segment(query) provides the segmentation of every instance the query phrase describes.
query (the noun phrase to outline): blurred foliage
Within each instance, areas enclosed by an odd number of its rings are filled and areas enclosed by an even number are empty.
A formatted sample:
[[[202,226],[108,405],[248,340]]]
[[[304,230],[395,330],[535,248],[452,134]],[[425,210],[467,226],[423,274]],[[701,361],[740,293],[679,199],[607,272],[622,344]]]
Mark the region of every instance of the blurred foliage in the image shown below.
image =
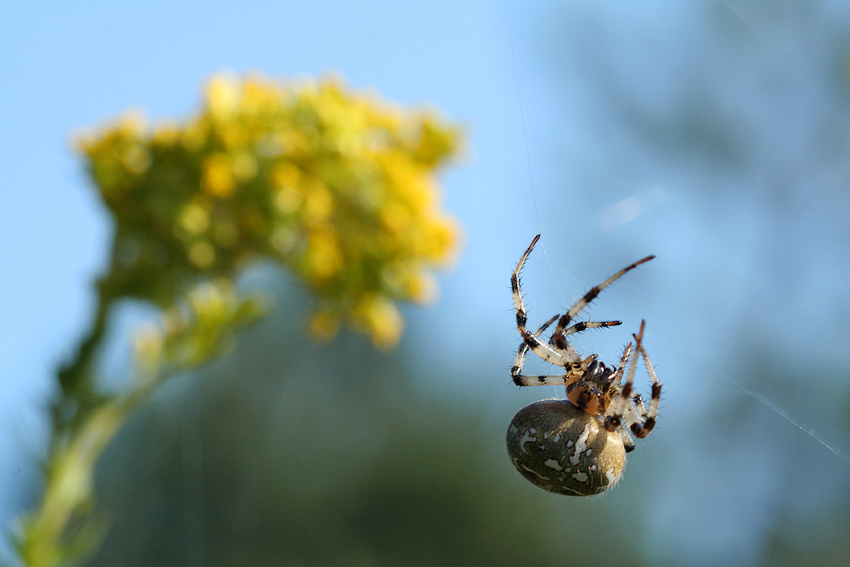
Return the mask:
[[[101,291],[110,296],[129,296],[152,300],[162,306],[170,304],[190,280],[211,274],[230,277],[251,258],[270,258],[286,265],[315,291],[320,306],[310,328],[316,336],[332,337],[345,319],[369,334],[378,346],[392,346],[401,334],[401,320],[394,303],[398,300],[424,301],[433,293],[428,268],[446,262],[456,248],[458,228],[439,208],[434,171],[458,151],[459,132],[429,113],[405,112],[371,96],[349,92],[339,81],[329,80],[298,86],[286,86],[253,75],[243,80],[220,74],[208,83],[201,111],[183,124],[163,122],[150,129],[137,114],[131,114],[97,132],[79,135],[77,145],[87,158],[91,175],[116,223],[111,270],[101,282]]]
[[[447,262],[456,250],[459,229],[440,208],[434,173],[459,150],[459,132],[430,113],[401,110],[372,96],[350,92],[337,80],[286,86],[254,75],[243,79],[223,74],[209,80],[200,112],[182,124],[166,122],[150,128],[133,112],[98,131],[77,135],[77,146],[86,159],[92,179],[116,224],[110,266],[100,279],[93,325],[73,360],[58,371],[59,395],[53,406],[53,427],[45,470],[44,496],[38,508],[21,520],[14,541],[22,561],[30,567],[72,564],[93,551],[109,527],[108,510],[94,515],[93,467],[125,422],[168,380],[211,362],[222,354],[236,332],[268,311],[260,296],[241,297],[234,283],[245,267],[260,260],[283,266],[308,287],[317,304],[309,328],[314,338],[331,339],[344,322],[367,334],[378,348],[395,346],[403,326],[397,301],[426,301],[435,291],[429,270]],[[96,361],[106,342],[108,314],[119,300],[143,299],[162,310],[161,324],[138,335],[135,345],[135,363],[123,392],[103,391]]]

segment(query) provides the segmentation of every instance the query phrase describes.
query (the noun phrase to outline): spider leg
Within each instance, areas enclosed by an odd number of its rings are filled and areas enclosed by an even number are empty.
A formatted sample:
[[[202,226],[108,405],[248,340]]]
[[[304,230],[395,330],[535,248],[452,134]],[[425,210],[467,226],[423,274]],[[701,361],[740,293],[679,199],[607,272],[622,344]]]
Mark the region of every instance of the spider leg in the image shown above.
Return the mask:
[[[531,375],[513,374],[512,372],[512,379],[517,386],[533,386],[556,385],[565,385],[565,375]]]
[[[615,383],[618,383],[620,378],[621,378],[625,367],[629,360],[632,350],[633,346],[631,342],[629,342],[624,349],[624,351],[619,364],[616,378]]]
[[[660,403],[661,390],[662,386],[656,374],[648,356],[641,343],[639,349],[645,363],[652,382],[652,392],[648,409],[643,413],[642,418],[629,425],[632,432],[639,438],[644,438],[651,432],[654,427]],[[641,410],[644,405],[641,403]]]
[[[561,350],[565,350],[571,353],[575,353],[575,357],[579,357],[578,353],[570,346],[566,339],[566,336],[583,331],[589,328],[605,328],[622,324],[622,321],[608,321],[602,322],[586,321],[584,322],[579,322],[560,332],[556,329],[550,340],[551,345]]]
[[[611,431],[628,428],[632,434],[639,438],[647,437],[654,427],[660,401],[661,385],[643,346],[643,334],[646,321],[642,321],[639,333],[633,336],[636,342],[635,351],[631,359],[625,383],[617,396],[613,399],[606,412],[604,424],[606,429]],[[652,381],[652,394],[648,410],[644,410],[644,405],[640,397],[633,390],[634,375],[639,354],[643,356],[645,362]],[[622,367],[618,372],[622,372]]]
[[[626,267],[596,286],[591,289],[570,308],[560,319],[553,335],[560,338],[567,335],[584,330],[588,326],[582,327],[581,322],[569,328],[577,327],[569,333],[567,327],[571,321],[593,301],[599,294],[603,290],[612,283],[629,271],[646,262],[651,260],[656,256],[652,255],[644,258]],[[595,326],[614,326],[614,324],[620,324],[620,322],[608,322],[608,324],[594,325]]]
[[[631,435],[628,428],[623,426],[624,422],[631,423],[636,422],[636,413],[633,406],[628,403],[630,396],[624,394],[619,387],[619,383],[622,378],[632,352],[633,344],[629,342],[624,350],[618,369],[612,379],[612,383],[614,395],[605,412],[604,427],[611,432],[616,431],[622,442],[626,453],[632,452],[635,448],[634,440]],[[632,392],[633,396],[637,394]]]
[[[619,385],[633,348],[633,344],[630,342],[625,346],[620,362],[612,379],[611,384],[614,385]],[[644,416],[646,412],[642,398],[638,392],[632,390],[631,394],[631,398],[637,410],[639,415]]]
[[[539,376],[523,375],[520,373],[524,364],[525,358],[529,350],[528,344],[524,341],[518,349],[515,363],[511,371],[511,375],[515,384],[522,386],[545,385],[556,385],[563,384],[565,380],[564,375],[554,376]],[[554,321],[558,319],[559,315],[555,315],[541,326],[533,335],[538,338]]]
[[[521,258],[511,277],[511,281],[512,293],[515,305],[517,326],[519,332],[525,344],[536,354],[548,362],[560,366],[566,366],[570,361],[565,355],[557,351],[545,343],[541,342],[536,334],[532,333],[526,328],[527,318],[527,314],[523,298],[519,281],[519,275],[523,266],[534,246],[541,236],[537,234]]]
[[[637,354],[640,350],[645,322],[642,321],[641,327],[638,335],[633,335],[636,340],[636,351],[630,362],[626,380],[616,397],[612,400],[605,414],[604,426],[607,430],[613,431],[617,428],[622,426],[627,413],[630,409],[634,414],[634,408],[629,402],[632,397],[634,375],[638,358]],[[624,364],[618,371],[621,378],[625,367]]]
[[[563,331],[562,336],[568,336],[575,333],[581,332],[589,328],[604,328],[621,325],[622,321],[608,321],[600,322],[588,321],[575,323]]]

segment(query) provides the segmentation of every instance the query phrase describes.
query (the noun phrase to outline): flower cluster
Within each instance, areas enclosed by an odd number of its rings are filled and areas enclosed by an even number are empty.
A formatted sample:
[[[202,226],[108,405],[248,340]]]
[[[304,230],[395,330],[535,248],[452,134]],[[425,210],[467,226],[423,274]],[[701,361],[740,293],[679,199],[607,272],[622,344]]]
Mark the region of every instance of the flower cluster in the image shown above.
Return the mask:
[[[162,123],[149,127],[138,115],[130,114],[97,132],[78,136],[77,147],[87,158],[89,171],[116,224],[111,271],[101,282],[101,291],[113,297],[132,296],[167,305],[199,277],[232,276],[250,259],[270,258],[287,266],[317,294],[318,305],[310,327],[315,336],[331,337],[345,321],[368,333],[378,346],[394,345],[401,333],[401,319],[395,303],[400,300],[425,301],[433,290],[430,270],[451,258],[457,246],[458,227],[439,207],[435,171],[459,150],[459,129],[426,112],[404,111],[368,95],[350,92],[336,79],[309,84],[287,85],[252,75],[243,79],[221,74],[209,80],[201,110],[183,124]]]

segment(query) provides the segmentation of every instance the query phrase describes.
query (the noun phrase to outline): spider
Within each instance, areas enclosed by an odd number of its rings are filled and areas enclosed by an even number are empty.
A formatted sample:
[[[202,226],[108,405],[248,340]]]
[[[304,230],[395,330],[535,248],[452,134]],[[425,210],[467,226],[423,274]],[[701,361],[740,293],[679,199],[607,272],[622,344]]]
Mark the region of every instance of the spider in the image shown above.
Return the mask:
[[[647,437],[654,427],[660,401],[661,385],[645,350],[643,340],[645,321],[641,323],[639,332],[632,335],[635,342],[626,345],[618,366],[609,368],[593,354],[583,359],[567,341],[567,337],[587,329],[621,325],[620,321],[573,321],[602,290],[629,271],[655,257],[649,256],[629,265],[590,290],[562,316],[555,315],[533,333],[526,328],[527,316],[519,281],[520,271],[541,235],[537,235],[521,258],[511,278],[512,293],[516,309],[517,328],[522,338],[511,373],[514,383],[520,386],[565,385],[567,400],[555,399],[538,401],[521,409],[512,420],[507,433],[508,450],[512,463],[524,477],[540,488],[559,494],[585,496],[601,493],[617,483],[625,468],[626,454],[635,448],[631,433],[639,438]],[[523,375],[521,371],[529,350],[548,362],[564,368],[564,375]],[[632,387],[639,353],[642,357],[653,385],[648,407]],[[547,343],[538,337],[557,320],[557,325]]]

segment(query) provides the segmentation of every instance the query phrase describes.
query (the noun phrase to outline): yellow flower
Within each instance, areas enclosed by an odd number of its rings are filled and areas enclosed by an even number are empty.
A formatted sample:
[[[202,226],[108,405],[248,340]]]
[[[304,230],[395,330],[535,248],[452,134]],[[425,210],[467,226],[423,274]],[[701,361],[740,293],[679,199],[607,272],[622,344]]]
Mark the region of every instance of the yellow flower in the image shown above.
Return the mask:
[[[369,294],[359,299],[353,311],[355,325],[363,328],[370,334],[375,345],[383,349],[389,348],[397,343],[403,328],[403,323],[400,315],[393,302],[377,294]]]
[[[312,232],[308,237],[306,259],[307,257],[306,274],[311,280],[318,282],[326,280],[332,276],[336,275],[343,266],[343,257],[336,234],[331,228]]]
[[[205,92],[207,109],[212,116],[222,118],[239,110],[240,100],[240,82],[237,76],[230,74],[219,74],[211,78],[206,86]]]
[[[203,176],[201,182],[203,189],[209,194],[213,196],[223,198],[231,196],[235,190],[236,184],[235,176],[230,161],[226,155],[218,153],[214,153],[205,159],[203,169]]]
[[[210,220],[209,215],[203,207],[196,203],[191,203],[184,208],[180,221],[181,225],[189,234],[197,235],[206,231],[210,224]]]
[[[440,208],[436,170],[453,156],[459,146],[458,131],[429,112],[407,110],[379,99],[374,93],[353,93],[339,78],[294,85],[275,82],[255,74],[243,79],[224,73],[208,80],[199,112],[184,121],[161,121],[149,132],[140,113],[127,114],[111,127],[79,137],[77,147],[86,157],[91,175],[116,222],[116,260],[107,279],[119,295],[148,298],[166,306],[197,278],[214,274],[232,277],[248,258],[269,258],[291,268],[316,294],[322,307],[309,326],[313,336],[332,337],[344,321],[368,333],[377,345],[388,346],[398,339],[402,326],[397,301],[422,301],[435,294],[431,270],[450,259],[457,247],[459,228]]]
[[[274,164],[271,171],[271,181],[276,187],[283,188],[294,188],[298,186],[300,177],[300,172],[294,165],[288,162]]]
[[[314,226],[327,220],[330,216],[333,210],[334,204],[334,196],[320,180],[309,180],[302,184],[300,188],[302,197],[304,202],[303,208],[304,222],[307,226]]]

